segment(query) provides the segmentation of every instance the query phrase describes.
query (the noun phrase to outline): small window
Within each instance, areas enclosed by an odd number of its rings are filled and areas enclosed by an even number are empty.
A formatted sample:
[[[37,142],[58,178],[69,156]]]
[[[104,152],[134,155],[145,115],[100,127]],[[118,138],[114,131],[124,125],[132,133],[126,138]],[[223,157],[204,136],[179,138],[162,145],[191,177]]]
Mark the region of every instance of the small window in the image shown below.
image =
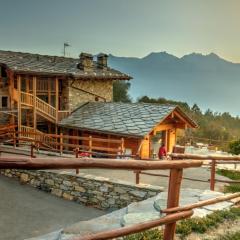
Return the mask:
[[[2,98],[2,108],[7,108],[8,106],[8,97],[4,96]]]
[[[5,68],[1,67],[0,74],[0,76],[4,78],[7,77],[7,73]]]

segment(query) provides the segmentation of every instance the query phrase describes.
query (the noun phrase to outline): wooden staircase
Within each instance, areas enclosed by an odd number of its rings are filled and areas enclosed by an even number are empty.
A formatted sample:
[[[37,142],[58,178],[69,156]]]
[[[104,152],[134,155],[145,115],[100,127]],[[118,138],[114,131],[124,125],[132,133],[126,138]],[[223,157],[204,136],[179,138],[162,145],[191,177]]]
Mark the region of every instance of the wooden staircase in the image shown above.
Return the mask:
[[[24,126],[22,125],[20,129],[20,138],[22,137],[27,139],[34,140],[41,143],[44,146],[50,149],[56,149],[56,145],[57,139],[47,135],[47,134],[38,130],[34,131],[34,128],[28,126]]]
[[[35,107],[38,115],[39,114],[40,115],[51,122],[56,123],[58,121],[56,108],[55,108],[41,99],[37,97],[35,97],[35,101],[34,102],[34,97],[33,95],[29,93],[21,92],[21,104],[26,106],[29,107]]]
[[[57,109],[43,100],[37,97],[34,97],[34,95],[29,93],[23,92],[22,91],[20,96],[21,104],[25,106],[30,108],[34,108],[34,106],[36,110],[38,115],[39,115],[51,122],[56,124],[57,123],[69,115],[69,111],[57,111]],[[13,99],[18,102],[18,92],[16,89],[14,94]]]

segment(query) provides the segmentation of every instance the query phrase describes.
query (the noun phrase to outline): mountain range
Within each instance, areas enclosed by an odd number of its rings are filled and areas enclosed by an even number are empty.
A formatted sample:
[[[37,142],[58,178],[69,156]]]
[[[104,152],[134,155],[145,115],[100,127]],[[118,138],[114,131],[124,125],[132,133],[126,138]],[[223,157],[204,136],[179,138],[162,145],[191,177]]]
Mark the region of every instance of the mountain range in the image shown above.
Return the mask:
[[[234,115],[240,115],[240,63],[234,63],[226,60],[213,53],[207,55],[203,55],[198,53],[193,53],[179,58],[166,52],[151,53],[143,58],[127,57],[118,57],[113,55],[109,55],[109,65],[132,76],[130,95],[135,99],[145,95],[156,98],[162,97],[173,100],[184,101],[191,105],[196,103],[204,110],[210,109],[214,111],[223,112],[228,112]]]

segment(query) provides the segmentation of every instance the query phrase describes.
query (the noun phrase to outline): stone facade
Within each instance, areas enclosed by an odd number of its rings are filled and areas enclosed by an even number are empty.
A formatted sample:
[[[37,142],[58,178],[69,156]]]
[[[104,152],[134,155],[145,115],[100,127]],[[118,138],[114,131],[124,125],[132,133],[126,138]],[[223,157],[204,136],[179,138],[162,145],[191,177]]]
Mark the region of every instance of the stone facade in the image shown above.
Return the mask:
[[[142,184],[137,185],[117,180],[111,180],[107,178],[88,175],[81,173],[77,175],[73,174],[68,174],[60,172],[44,171],[11,170],[0,170],[0,173],[8,177],[18,178],[20,182],[25,183],[42,190],[50,193],[58,197],[61,197],[67,200],[74,201],[83,204],[92,206],[101,209],[119,209],[128,205],[133,202],[137,202],[155,196],[164,190],[161,187]]]
[[[111,80],[95,80],[89,79],[91,80],[76,80],[72,82],[74,83],[69,83],[68,90],[68,95],[69,107],[70,111],[74,110],[75,109],[83,103],[88,102],[96,101],[96,96],[100,96],[97,101],[104,101],[104,98],[107,102],[111,102],[113,99],[113,81]],[[86,93],[89,92],[91,93]],[[89,94],[92,93],[94,94]]]

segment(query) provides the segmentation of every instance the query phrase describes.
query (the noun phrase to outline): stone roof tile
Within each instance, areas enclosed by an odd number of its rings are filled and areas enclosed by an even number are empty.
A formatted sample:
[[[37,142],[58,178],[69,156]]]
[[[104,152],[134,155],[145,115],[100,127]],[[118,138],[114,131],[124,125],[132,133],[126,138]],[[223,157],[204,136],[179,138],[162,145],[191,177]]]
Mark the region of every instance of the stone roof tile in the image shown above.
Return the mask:
[[[70,76],[76,78],[76,79],[81,78],[97,78],[110,79],[127,80],[131,79],[131,77],[119,71],[112,69],[108,67],[105,69],[101,69],[98,67],[96,62],[93,63],[93,67],[92,71],[83,71],[77,67],[79,63],[79,59],[63,57],[43,55],[27,53],[7,51],[0,50],[0,64],[3,64],[13,71],[19,73],[32,73],[42,75],[53,75]]]
[[[176,109],[176,106],[168,105],[153,104],[141,103],[114,103],[94,102],[90,102],[80,107],[76,110],[68,117],[62,120],[59,125],[65,127],[75,128],[80,129],[86,129],[98,131],[102,132],[106,131],[114,134],[118,134],[135,136],[142,137],[148,134],[151,130],[174,110]]]

